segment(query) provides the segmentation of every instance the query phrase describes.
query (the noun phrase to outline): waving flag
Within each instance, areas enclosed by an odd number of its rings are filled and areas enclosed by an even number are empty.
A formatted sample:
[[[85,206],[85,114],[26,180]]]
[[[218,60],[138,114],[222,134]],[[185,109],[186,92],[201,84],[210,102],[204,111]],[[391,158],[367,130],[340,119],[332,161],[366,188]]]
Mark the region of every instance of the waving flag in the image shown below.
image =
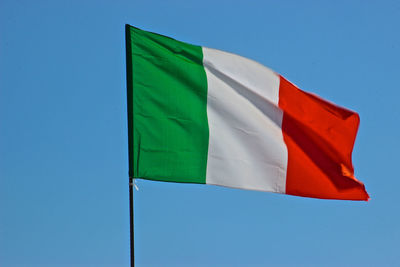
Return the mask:
[[[233,54],[209,48],[189,44],[126,25],[129,143],[129,167],[130,177],[170,182],[210,184],[243,189],[266,191],[308,197],[332,199],[365,200],[369,198],[363,184],[354,177],[351,155],[359,123],[359,114],[328,102],[315,95],[302,91],[283,77],[255,61]]]

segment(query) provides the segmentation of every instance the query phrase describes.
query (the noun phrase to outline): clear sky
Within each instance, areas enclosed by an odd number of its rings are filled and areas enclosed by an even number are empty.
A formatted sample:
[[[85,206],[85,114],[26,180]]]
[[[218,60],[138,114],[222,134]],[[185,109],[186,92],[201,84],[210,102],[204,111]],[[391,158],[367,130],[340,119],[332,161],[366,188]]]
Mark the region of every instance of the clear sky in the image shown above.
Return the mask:
[[[124,24],[129,24],[191,43],[233,52],[256,60],[283,75],[303,89],[358,112],[362,118],[353,155],[356,177],[364,182],[371,197],[370,202],[358,202],[311,199],[268,193],[230,189],[215,186],[167,183],[137,180],[139,191],[135,191],[135,234],[137,266],[400,266],[400,226],[398,152],[400,145],[399,109],[400,39],[400,1],[392,1],[180,1],[27,1],[1,0],[0,5],[0,266],[129,266],[128,150],[127,135]]]

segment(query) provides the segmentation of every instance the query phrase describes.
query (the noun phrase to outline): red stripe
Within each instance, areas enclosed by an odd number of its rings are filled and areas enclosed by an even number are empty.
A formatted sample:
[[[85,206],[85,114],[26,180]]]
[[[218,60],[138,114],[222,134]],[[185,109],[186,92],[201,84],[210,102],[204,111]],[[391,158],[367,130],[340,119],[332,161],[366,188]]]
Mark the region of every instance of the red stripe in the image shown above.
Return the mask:
[[[330,103],[316,96],[301,90],[280,75],[279,106],[284,112],[282,124],[283,137],[288,149],[288,159],[286,189],[286,194],[308,197],[331,199],[368,200],[368,195],[363,184],[355,178],[351,158],[353,147],[359,124],[359,118],[358,114]]]

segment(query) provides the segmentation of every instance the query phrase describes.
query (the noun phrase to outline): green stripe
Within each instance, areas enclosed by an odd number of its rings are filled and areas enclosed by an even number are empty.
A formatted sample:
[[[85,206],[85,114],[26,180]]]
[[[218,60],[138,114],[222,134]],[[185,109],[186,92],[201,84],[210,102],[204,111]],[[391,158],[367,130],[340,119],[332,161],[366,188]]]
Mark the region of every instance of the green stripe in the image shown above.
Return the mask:
[[[128,102],[130,173],[130,177],[173,182],[205,183],[208,146],[207,97],[207,81],[205,71],[202,64],[203,56],[201,47],[188,44],[163,36],[138,29],[129,25],[125,28],[127,32],[127,57]]]

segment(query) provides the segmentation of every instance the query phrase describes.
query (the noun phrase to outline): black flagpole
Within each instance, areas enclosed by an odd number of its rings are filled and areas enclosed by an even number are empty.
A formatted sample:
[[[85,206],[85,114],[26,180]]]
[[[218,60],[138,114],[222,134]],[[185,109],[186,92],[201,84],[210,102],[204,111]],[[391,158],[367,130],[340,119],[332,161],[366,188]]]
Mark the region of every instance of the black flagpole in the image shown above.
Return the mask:
[[[129,181],[129,196],[130,220],[130,249],[131,263],[131,267],[134,267],[135,263],[134,258],[134,212],[133,193],[134,189],[133,188],[133,180],[130,176]]]
[[[134,213],[133,190],[133,168],[131,162],[133,159],[133,147],[132,149],[133,141],[133,119],[132,115],[133,105],[133,96],[132,73],[132,61],[131,40],[130,27],[127,23],[125,26],[126,52],[126,66],[127,74],[126,72],[127,86],[127,106],[128,128],[128,134],[129,168],[129,198],[130,220],[130,249],[131,263],[131,267],[134,267],[135,263],[134,258]]]

